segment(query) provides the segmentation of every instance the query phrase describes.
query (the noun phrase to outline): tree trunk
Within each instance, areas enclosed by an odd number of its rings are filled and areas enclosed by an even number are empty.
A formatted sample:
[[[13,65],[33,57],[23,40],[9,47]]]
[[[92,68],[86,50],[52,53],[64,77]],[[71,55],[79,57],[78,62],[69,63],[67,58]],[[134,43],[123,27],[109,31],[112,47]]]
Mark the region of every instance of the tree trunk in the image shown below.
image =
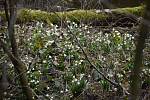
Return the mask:
[[[131,78],[130,91],[131,89],[131,100],[139,100],[140,93],[141,81],[142,83],[141,77],[141,73],[143,66],[144,68],[143,61],[143,50],[145,47],[145,42],[148,36],[149,32],[150,17],[149,13],[150,9],[150,0],[145,0],[146,5],[143,17],[143,19],[140,25],[139,30],[139,36],[137,42],[135,53],[134,68],[132,69]]]
[[[22,61],[20,59],[18,54],[18,50],[16,41],[15,36],[14,27],[16,20],[17,10],[16,6],[17,0],[9,0],[8,3],[8,7],[7,6],[7,0],[5,0],[5,6],[4,4],[5,8],[8,8],[10,9],[5,9],[6,16],[8,17],[8,37],[10,38],[8,38],[11,45],[12,53],[10,51],[7,46],[8,46],[9,43],[5,44],[1,39],[0,42],[0,43],[4,50],[7,54],[11,60],[15,68],[15,69],[19,75],[20,81],[23,91],[26,96],[26,99],[29,100],[34,100],[33,97],[33,93],[31,89],[28,84],[28,80],[26,74],[26,67]],[[9,11],[9,15],[8,13]]]

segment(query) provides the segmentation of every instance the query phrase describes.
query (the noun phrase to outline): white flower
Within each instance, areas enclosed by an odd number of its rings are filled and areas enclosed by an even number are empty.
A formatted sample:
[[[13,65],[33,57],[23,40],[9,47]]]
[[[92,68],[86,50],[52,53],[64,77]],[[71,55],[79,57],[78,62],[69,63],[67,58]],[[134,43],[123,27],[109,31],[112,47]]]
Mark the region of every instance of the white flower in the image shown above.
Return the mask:
[[[58,33],[60,32],[54,32],[53,34],[57,36],[61,35]]]
[[[107,33],[106,35],[107,39],[109,35]]]
[[[88,27],[89,26],[85,26],[84,29],[86,30]]]
[[[4,92],[4,95],[7,95],[7,92]]]
[[[63,33],[64,36],[67,36],[67,33]]]
[[[54,31],[54,29],[51,29],[51,31]]]
[[[64,58],[65,57],[68,55],[64,54]]]
[[[84,74],[80,74],[80,81],[84,76]]]
[[[114,88],[114,91],[117,91],[117,88]]]
[[[60,91],[60,93],[63,93],[65,91]]]
[[[54,26],[51,22],[50,26],[53,27]]]
[[[130,37],[133,39],[134,39],[134,36]]]
[[[78,81],[76,77],[74,80],[76,83]]]
[[[38,27],[40,23],[38,22],[36,24]]]
[[[126,37],[130,37],[130,34],[126,34]]]
[[[43,50],[39,50],[39,53],[42,54],[43,52]]]
[[[55,25],[56,28],[58,28],[58,25]]]
[[[110,77],[113,77],[113,74],[111,73],[112,74],[108,73],[109,78]]]
[[[73,83],[76,81],[72,80],[72,84]]]
[[[66,87],[65,91],[68,92],[69,91]]]
[[[46,60],[43,60],[43,63],[46,63]]]
[[[80,81],[78,81],[77,83],[79,86],[80,82]]]
[[[99,38],[98,38],[94,41],[99,41]]]
[[[112,31],[115,31],[115,28],[113,28]]]
[[[123,75],[118,73],[117,75],[119,78],[123,77]]]
[[[88,75],[88,78],[92,77],[90,76],[92,75]]]
[[[67,19],[67,23],[70,23],[69,19],[68,21]]]
[[[51,44],[55,41],[53,39],[52,41],[48,41],[49,44]]]
[[[40,26],[43,27],[43,23],[41,23]]]
[[[75,76],[72,77],[75,79]]]
[[[31,71],[27,71],[27,74],[31,73],[29,72]]]
[[[73,28],[71,25],[70,27],[71,31]]]
[[[47,97],[49,97],[49,94],[46,94]]]
[[[37,71],[41,74],[42,74],[40,70]]]
[[[110,44],[112,42],[109,40],[107,40],[107,43]]]
[[[118,36],[120,35],[120,32],[116,31],[115,31]]]
[[[33,83],[36,81],[34,80],[29,81],[32,83]]]
[[[49,90],[50,88],[48,85],[47,89]]]
[[[72,22],[72,24],[75,24],[75,22]]]
[[[49,55],[50,60],[51,58],[53,57]]]
[[[80,62],[83,62],[83,60],[80,60]]]

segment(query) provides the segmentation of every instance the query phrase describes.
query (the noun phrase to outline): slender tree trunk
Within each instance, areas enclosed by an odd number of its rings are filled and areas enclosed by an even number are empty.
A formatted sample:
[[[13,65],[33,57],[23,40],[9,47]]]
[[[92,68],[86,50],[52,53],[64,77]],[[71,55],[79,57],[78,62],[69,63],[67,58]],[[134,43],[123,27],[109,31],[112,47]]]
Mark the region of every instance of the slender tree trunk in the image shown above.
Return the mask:
[[[9,37],[11,44],[12,52],[14,56],[18,58],[18,54],[17,45],[14,32],[14,26],[16,21],[17,9],[15,0],[9,0],[9,12],[10,14],[8,26]]]
[[[17,0],[8,0],[8,7],[7,4],[7,0],[5,0],[5,11],[8,22],[8,34],[9,38],[8,38],[11,45],[11,50],[12,48],[11,52],[9,51],[7,46],[8,46],[9,43],[5,44],[1,39],[0,42],[0,43],[4,50],[7,54],[11,60],[15,68],[15,69],[19,75],[20,81],[23,91],[26,96],[26,99],[29,100],[33,100],[33,93],[31,89],[28,84],[28,80],[26,74],[26,67],[22,61],[20,59],[18,54],[18,50],[16,41],[15,36],[14,27],[16,20],[17,10],[16,6]],[[10,9],[7,9],[8,8]]]
[[[143,66],[144,68],[143,61],[143,50],[145,47],[145,42],[149,34],[150,18],[150,0],[145,0],[145,3],[146,5],[143,17],[143,19],[140,25],[139,30],[139,36],[137,42],[135,53],[134,68],[132,69],[131,80],[130,88],[131,92],[131,100],[139,100],[140,93],[141,83],[142,79],[141,81],[141,73]]]

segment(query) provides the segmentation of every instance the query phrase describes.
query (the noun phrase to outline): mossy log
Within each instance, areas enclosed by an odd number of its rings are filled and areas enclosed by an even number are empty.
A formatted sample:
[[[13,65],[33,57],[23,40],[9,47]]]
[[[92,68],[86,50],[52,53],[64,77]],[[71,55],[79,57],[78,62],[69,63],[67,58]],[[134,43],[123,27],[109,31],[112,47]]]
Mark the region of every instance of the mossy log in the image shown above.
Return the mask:
[[[20,9],[18,12],[17,19],[17,23],[23,23],[36,21],[43,22],[49,24],[53,23],[54,24],[60,24],[61,21],[67,21],[67,20],[78,23],[83,22],[81,23],[86,23],[98,26],[108,24],[104,21],[111,22],[116,22],[120,16],[122,19],[123,15],[125,17],[129,16],[131,18],[135,19],[137,17],[141,16],[144,8],[144,6],[140,6],[140,7],[127,8],[123,8],[113,9],[108,12],[104,11],[97,12],[97,10],[76,10],[70,11],[58,12],[52,13],[54,12],[47,12],[39,10],[24,9]],[[4,13],[5,12],[0,12],[0,15],[5,23],[6,19]],[[124,19],[121,21],[125,21],[129,19]],[[136,20],[135,22],[137,22]]]

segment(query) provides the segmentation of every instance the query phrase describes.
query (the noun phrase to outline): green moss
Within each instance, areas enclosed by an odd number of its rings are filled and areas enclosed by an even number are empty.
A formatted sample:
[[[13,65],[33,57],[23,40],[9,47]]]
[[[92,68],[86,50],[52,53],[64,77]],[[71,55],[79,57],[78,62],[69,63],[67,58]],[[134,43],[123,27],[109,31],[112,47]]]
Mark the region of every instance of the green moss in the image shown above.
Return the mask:
[[[79,22],[80,20],[85,21],[91,21],[96,19],[101,20],[102,20],[107,17],[109,16],[103,13],[101,13],[99,14],[91,10],[75,10],[73,11],[67,12],[66,14],[68,18],[70,21]]]
[[[0,18],[1,16],[3,20],[6,21],[6,19],[5,12],[0,12]]]
[[[129,14],[138,15],[136,16],[141,16],[142,15],[144,10],[144,6],[138,6],[140,7],[136,7],[128,8],[130,7],[126,8],[122,8],[114,9],[113,12],[122,13]]]
[[[103,18],[108,17],[106,14],[98,14],[95,12],[91,10],[76,10],[67,12],[63,12],[49,13],[43,11],[37,10],[33,10],[23,9],[19,11],[17,19],[18,22],[25,22],[36,21],[40,21],[48,23],[48,24],[53,23],[55,24],[61,21],[62,20],[66,20],[66,19],[71,21],[78,22],[81,20],[86,21],[90,21],[96,19],[102,20]]]
[[[22,9],[18,11],[18,15],[17,20],[19,22],[25,23],[24,22],[36,21],[48,23],[48,24],[52,22],[49,20],[50,14],[46,12],[38,10],[23,9]]]
[[[72,21],[77,22],[77,23],[81,21],[81,20],[85,22],[89,22],[95,20],[103,20],[107,18],[109,18],[109,14],[101,13],[97,13],[93,10],[77,10],[65,12],[48,13],[48,12],[37,10],[26,9],[22,9],[18,11],[17,20],[18,23],[23,23],[27,22],[36,21],[44,22],[49,24],[53,23],[56,24],[60,22],[62,20],[67,20],[65,19]],[[127,14],[130,13],[136,15],[141,16],[141,15],[143,11],[144,6],[140,6],[140,7],[127,8],[123,8],[113,9],[112,12],[123,13]],[[0,12],[0,16],[3,17],[4,21],[6,20],[4,12]]]
[[[30,10],[24,9],[21,10],[17,12],[20,14],[18,14],[17,19],[18,22],[27,22],[32,20],[31,17]]]

